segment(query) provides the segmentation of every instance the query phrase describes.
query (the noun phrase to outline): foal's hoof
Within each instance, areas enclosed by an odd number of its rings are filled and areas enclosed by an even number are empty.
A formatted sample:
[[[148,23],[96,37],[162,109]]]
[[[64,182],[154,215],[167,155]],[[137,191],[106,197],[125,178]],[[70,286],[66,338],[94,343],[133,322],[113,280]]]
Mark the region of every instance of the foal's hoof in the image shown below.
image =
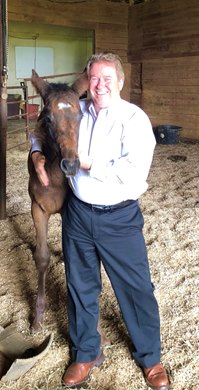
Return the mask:
[[[31,335],[32,334],[37,333],[41,331],[42,329],[42,323],[34,320],[30,328]]]

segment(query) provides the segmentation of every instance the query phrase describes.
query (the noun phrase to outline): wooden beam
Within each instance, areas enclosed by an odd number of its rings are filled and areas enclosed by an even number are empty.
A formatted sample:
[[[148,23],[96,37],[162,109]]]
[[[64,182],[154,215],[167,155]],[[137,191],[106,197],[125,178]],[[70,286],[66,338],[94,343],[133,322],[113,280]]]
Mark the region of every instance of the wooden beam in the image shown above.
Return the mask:
[[[7,68],[5,62],[6,55],[5,50],[5,40],[6,30],[5,32],[6,26],[6,15],[7,1],[3,0],[1,1],[0,12],[1,21],[0,24],[0,83],[0,219],[6,219],[6,149],[7,139],[6,135],[7,131],[7,76],[6,71],[7,73]]]

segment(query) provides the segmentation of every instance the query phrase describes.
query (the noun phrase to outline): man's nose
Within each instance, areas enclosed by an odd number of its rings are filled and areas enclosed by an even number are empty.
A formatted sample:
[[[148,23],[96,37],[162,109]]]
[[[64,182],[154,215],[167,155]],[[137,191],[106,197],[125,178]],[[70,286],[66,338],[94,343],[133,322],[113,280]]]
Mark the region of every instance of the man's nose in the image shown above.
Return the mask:
[[[98,80],[97,87],[101,87],[105,85],[104,79],[103,78],[99,78]]]

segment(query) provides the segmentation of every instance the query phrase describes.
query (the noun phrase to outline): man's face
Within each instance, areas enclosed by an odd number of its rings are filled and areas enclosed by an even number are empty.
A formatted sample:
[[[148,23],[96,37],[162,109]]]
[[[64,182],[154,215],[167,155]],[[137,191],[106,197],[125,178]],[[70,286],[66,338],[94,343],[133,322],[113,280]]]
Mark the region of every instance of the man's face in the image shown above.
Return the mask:
[[[89,83],[89,88],[92,100],[94,104],[97,114],[102,108],[106,108],[120,96],[120,92],[123,86],[123,77],[120,81],[118,79],[115,66],[106,62],[97,62],[92,65],[90,70]]]

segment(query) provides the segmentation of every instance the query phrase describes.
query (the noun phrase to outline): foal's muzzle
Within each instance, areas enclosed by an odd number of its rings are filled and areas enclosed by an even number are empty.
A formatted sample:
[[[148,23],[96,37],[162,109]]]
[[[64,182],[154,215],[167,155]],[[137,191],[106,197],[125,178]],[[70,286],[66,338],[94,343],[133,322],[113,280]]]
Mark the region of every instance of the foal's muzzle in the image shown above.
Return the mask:
[[[64,158],[63,158],[60,163],[60,167],[62,171],[65,175],[67,177],[71,176],[75,176],[77,173],[80,167],[80,162],[78,158],[72,161],[68,159]]]

